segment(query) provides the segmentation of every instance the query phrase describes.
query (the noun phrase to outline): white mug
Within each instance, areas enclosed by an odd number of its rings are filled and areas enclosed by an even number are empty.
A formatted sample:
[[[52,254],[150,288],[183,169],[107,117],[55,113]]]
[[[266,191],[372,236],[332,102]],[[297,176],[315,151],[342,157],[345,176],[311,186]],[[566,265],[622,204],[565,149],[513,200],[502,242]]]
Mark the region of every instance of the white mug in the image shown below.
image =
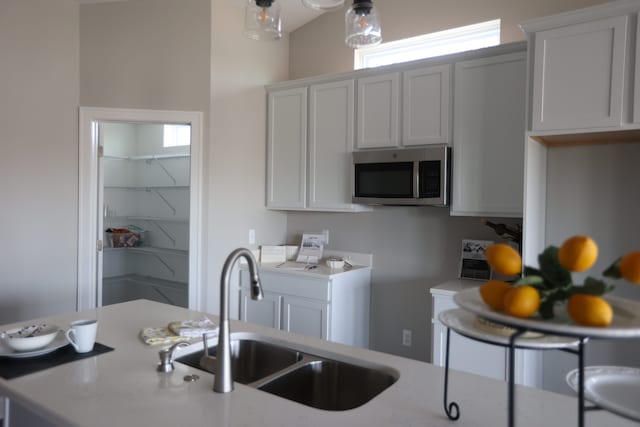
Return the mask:
[[[93,319],[94,320],[78,320],[70,323],[70,329],[66,331],[66,336],[68,340],[73,346],[78,353],[84,353],[92,351],[95,343],[97,328],[97,320]]]

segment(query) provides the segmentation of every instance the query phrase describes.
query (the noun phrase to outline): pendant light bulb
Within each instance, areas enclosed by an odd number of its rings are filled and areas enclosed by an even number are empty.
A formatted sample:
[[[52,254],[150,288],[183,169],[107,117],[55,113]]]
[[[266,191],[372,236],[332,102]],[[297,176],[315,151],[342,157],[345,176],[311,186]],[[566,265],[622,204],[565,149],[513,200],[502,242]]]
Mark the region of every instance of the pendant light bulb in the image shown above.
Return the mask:
[[[254,40],[276,40],[282,37],[282,28],[280,12],[281,12],[280,5],[276,0],[248,0],[245,9],[245,17],[244,34],[248,37]]]
[[[378,14],[371,0],[353,0],[353,4],[348,10],[345,15],[345,42],[348,47],[354,48],[358,48],[376,45],[382,42],[381,31]]]

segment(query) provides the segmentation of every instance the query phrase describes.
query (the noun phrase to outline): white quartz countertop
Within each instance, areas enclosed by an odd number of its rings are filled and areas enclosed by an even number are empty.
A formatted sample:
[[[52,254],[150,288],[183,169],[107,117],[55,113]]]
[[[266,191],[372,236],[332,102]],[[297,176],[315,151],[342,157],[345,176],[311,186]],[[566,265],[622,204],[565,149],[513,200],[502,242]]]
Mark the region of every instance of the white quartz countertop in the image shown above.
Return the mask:
[[[242,322],[231,322],[231,332],[245,331],[284,341],[319,354],[358,363],[385,365],[399,371],[400,378],[395,384],[361,407],[345,411],[326,411],[311,408],[240,384],[229,394],[217,394],[212,391],[213,375],[176,363],[176,370],[169,374],[158,373],[155,369],[159,347],[147,347],[140,341],[139,332],[144,327],[163,326],[174,320],[200,319],[203,313],[143,300],[139,300],[83,312],[50,317],[42,320],[65,328],[71,320],[96,317],[99,321],[98,342],[113,347],[114,351],[10,380],[0,380],[0,394],[16,400],[53,423],[65,426],[82,426],[103,427],[147,425],[156,427],[169,426],[297,426],[312,427],[316,426],[457,427],[507,426],[507,383],[452,370],[448,395],[460,405],[461,419],[452,423],[443,412],[443,369],[426,363],[381,353],[283,332]],[[516,391],[516,425],[520,427],[577,425],[577,400],[573,398],[533,389],[518,387]],[[638,425],[604,411],[587,412],[587,425],[612,427]],[[182,381],[186,374],[199,374],[200,381],[189,383]]]
[[[333,269],[327,266],[323,259],[322,263],[314,264],[306,264],[293,261],[287,261],[283,263],[260,263],[260,270],[290,274],[299,274],[304,276],[330,278],[337,275],[348,274],[355,271],[362,270],[371,270],[371,268],[367,266],[352,265],[352,267],[346,266],[342,268],[335,268]]]
[[[475,287],[481,286],[485,281],[474,280],[466,279],[452,279],[430,288],[430,293],[433,295],[437,295],[452,296],[460,291]]]

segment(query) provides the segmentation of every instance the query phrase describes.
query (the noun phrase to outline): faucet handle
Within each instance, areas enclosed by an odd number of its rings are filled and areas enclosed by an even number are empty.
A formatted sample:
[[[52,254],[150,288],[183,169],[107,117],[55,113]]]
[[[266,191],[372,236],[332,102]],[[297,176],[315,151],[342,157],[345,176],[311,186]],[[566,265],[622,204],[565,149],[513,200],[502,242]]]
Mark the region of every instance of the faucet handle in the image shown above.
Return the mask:
[[[170,372],[174,370],[173,359],[174,361],[174,354],[177,349],[188,346],[190,344],[186,342],[180,342],[172,345],[159,351],[159,355],[160,361],[157,366],[157,372]]]

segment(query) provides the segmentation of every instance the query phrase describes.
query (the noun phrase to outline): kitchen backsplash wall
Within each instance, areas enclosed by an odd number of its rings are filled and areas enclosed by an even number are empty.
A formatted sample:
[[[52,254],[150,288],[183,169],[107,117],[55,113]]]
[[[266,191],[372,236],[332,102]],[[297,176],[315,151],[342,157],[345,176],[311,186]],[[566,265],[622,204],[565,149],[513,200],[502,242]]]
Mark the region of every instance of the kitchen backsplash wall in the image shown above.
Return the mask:
[[[288,242],[298,244],[304,231],[330,230],[329,249],[373,253],[373,262],[371,307],[371,330],[370,345],[373,349],[425,361],[431,361],[431,302],[429,289],[443,281],[457,277],[461,248],[461,240],[468,238],[475,239],[500,240],[492,229],[482,224],[480,218],[460,217],[451,217],[447,208],[419,207],[387,207],[383,206],[366,213],[302,213],[292,212],[288,214],[287,234]],[[412,329],[412,346],[402,346],[402,329]],[[520,220],[502,218],[495,221],[507,223],[521,222]]]

